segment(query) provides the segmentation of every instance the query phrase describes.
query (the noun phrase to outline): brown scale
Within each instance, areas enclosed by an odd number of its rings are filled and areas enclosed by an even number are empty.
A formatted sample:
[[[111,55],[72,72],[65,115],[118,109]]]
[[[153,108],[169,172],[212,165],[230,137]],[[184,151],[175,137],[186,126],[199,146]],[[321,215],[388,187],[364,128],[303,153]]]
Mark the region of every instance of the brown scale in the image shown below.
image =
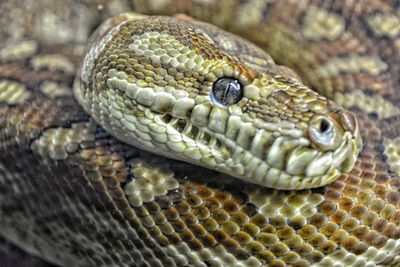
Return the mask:
[[[31,141],[39,135],[43,128],[52,126],[56,126],[64,124],[70,119],[77,117],[82,116],[82,111],[76,105],[70,97],[63,100],[56,100],[44,99],[37,96],[31,103],[26,103],[26,102],[19,106],[0,109],[1,126],[6,128],[5,133],[8,131],[10,134],[7,139],[15,137],[16,134],[20,135],[19,138],[24,138],[28,141]]]
[[[395,105],[398,103],[399,99],[397,92],[398,85],[400,81],[397,74],[399,73],[399,67],[397,63],[399,59],[399,48],[395,46],[398,41],[398,36],[394,38],[383,38],[373,33],[365,19],[358,19],[358,27],[353,32],[354,36],[362,41],[367,48],[370,54],[376,55],[384,61],[388,65],[388,69],[383,73],[379,77],[382,82],[380,85],[375,81],[376,86],[381,86],[380,90],[380,94],[386,94],[392,96],[387,99]],[[364,8],[363,13],[359,17],[364,18],[378,14],[395,13],[387,3],[379,3],[382,5],[380,6],[373,5],[373,8]]]
[[[4,64],[0,65],[0,78],[17,80],[22,83],[26,85],[30,88],[34,88],[38,86],[43,81],[67,82],[68,83],[72,82],[73,78],[71,77],[65,77],[65,74],[58,72],[48,71],[50,70],[35,71],[29,68],[21,66],[20,64],[12,63]]]
[[[88,236],[92,233],[92,238],[98,242],[102,242],[109,251],[110,255],[116,255],[119,247],[118,243],[109,242],[117,235],[107,236],[107,232],[102,230],[102,226],[83,223],[93,221],[91,217],[88,217],[84,214],[90,214],[82,204],[102,212],[97,214],[99,221],[108,221],[116,223],[114,229],[120,229],[117,215],[121,209],[121,201],[116,198],[115,182],[102,184],[93,183],[93,187],[87,187],[87,176],[73,166],[63,163],[51,166],[49,162],[37,161],[31,156],[20,158],[14,149],[2,154],[2,162],[7,158],[9,169],[15,163],[22,163],[20,159],[30,161],[24,164],[33,164],[31,168],[22,173],[20,177],[33,184],[27,185],[26,181],[19,184],[29,190],[32,185],[42,197],[30,199],[29,193],[18,199],[14,199],[14,203],[24,203],[25,209],[20,211],[26,213],[15,226],[23,233],[26,224],[37,224],[36,230],[32,233],[37,241],[51,243],[59,239],[67,240],[71,237],[48,228],[45,223],[40,223],[40,218],[53,221],[64,228]],[[70,240],[70,245],[59,247],[55,244],[53,252],[48,251],[49,255],[54,252],[56,257],[63,257],[56,252],[69,250],[77,256],[90,260],[90,265],[111,264],[118,259],[96,256],[96,251],[87,250],[78,243],[72,246],[74,240]],[[115,166],[115,162],[120,159],[104,151],[121,151],[120,147],[111,138],[110,142],[105,142],[95,150],[100,157],[96,159],[91,158],[95,166],[88,168],[101,170],[109,166]],[[128,236],[121,236],[116,239],[133,247],[137,246],[130,241]],[[55,209],[48,209],[51,202],[53,206],[64,207],[59,211]],[[118,175],[107,178],[106,172],[100,172],[105,179],[115,179]],[[34,173],[39,173],[43,175],[35,175],[35,181],[28,178]],[[2,202],[2,210],[7,210],[8,203]],[[73,157],[71,162],[82,160],[78,157]],[[70,177],[78,178],[75,182],[70,183]],[[57,179],[46,179],[56,174]],[[19,197],[10,195],[8,197],[14,198]],[[36,217],[36,222],[31,220]],[[111,185],[111,189],[106,189]],[[81,203],[78,207],[76,203]],[[114,198],[112,201],[110,196]]]
[[[53,43],[40,42],[40,53],[34,55],[26,60],[7,61],[0,63],[0,78],[15,80],[26,85],[30,90],[35,89],[44,81],[52,81],[64,84],[71,84],[73,80],[73,75],[65,73],[62,71],[52,71],[47,69],[35,70],[31,67],[29,61],[33,58],[40,56],[54,53],[65,57],[75,65],[79,65],[79,56],[75,50],[73,52],[72,45],[52,44]],[[41,42],[36,40],[34,41]]]
[[[157,240],[164,240],[162,244],[166,244],[167,238],[172,245],[181,239],[188,243],[191,248],[197,250],[206,247],[212,246],[219,242],[229,251],[233,253],[239,258],[246,259],[252,254],[257,255],[262,259],[267,256],[262,256],[267,252],[263,249],[266,244],[270,243],[272,252],[277,257],[285,256],[288,262],[297,262],[293,259],[299,259],[298,254],[289,250],[290,247],[298,247],[300,243],[296,238],[295,232],[291,227],[285,226],[281,219],[276,218],[270,222],[279,229],[273,230],[265,226],[262,231],[272,232],[277,234],[278,238],[282,239],[286,244],[275,239],[272,243],[266,239],[260,235],[260,228],[255,223],[251,223],[252,220],[264,227],[267,219],[258,213],[251,218],[246,215],[249,211],[248,206],[238,206],[240,202],[233,202],[230,198],[235,197],[220,191],[214,192],[200,185],[198,191],[191,185],[188,188],[181,190],[191,192],[185,198],[190,202],[181,202],[177,207],[179,211],[169,209],[163,212],[168,220],[172,222],[178,220],[178,213],[184,215],[184,220],[188,226],[188,228],[183,227],[182,223],[172,224],[178,234],[168,234],[164,237],[158,236]],[[310,242],[316,246],[324,245],[324,250],[327,251],[327,247],[332,247],[332,243],[326,242],[322,235],[315,235],[315,229],[314,234],[310,233]],[[214,195],[225,204],[219,205],[220,209],[210,213],[206,206],[202,206]],[[314,260],[321,258],[319,252],[314,252],[309,255]],[[222,223],[223,232],[218,230],[216,223]],[[136,214],[143,216],[148,213],[139,212],[139,209]],[[258,241],[252,241],[254,237]],[[197,192],[199,192],[197,195],[193,195]],[[273,234],[271,237],[276,238]],[[191,223],[192,219],[195,223]]]

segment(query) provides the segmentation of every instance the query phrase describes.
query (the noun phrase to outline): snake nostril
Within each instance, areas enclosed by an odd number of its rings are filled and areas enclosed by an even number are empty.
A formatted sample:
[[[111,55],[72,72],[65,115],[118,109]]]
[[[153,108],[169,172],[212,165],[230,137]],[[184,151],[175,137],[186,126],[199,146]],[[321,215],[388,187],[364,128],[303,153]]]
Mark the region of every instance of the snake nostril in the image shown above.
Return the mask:
[[[310,122],[308,133],[310,140],[323,151],[335,149],[340,144],[341,138],[341,132],[335,124],[332,118],[324,116],[316,115]]]

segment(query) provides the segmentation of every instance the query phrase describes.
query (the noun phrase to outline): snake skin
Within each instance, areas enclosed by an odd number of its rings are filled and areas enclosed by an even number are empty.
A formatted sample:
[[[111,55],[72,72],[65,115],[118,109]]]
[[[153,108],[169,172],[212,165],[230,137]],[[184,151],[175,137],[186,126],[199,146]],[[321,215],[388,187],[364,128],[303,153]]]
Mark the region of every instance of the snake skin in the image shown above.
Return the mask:
[[[400,5],[398,1],[237,0],[225,1],[203,0],[61,1],[17,1],[7,0],[0,3],[0,23],[10,27],[0,28],[0,234],[29,253],[64,266],[400,266],[400,112],[398,88],[400,84]],[[134,10],[144,14],[168,15],[182,13],[207,21],[247,38],[266,50],[275,62],[291,67],[298,75],[288,69],[279,67],[282,75],[292,76],[355,114],[364,145],[352,171],[323,187],[299,190],[276,190],[241,181],[222,173],[155,155],[119,141],[94,122],[77,102],[72,93],[73,81],[89,35],[102,20],[117,13]],[[177,15],[183,23],[191,23],[191,17]],[[256,66],[262,64],[256,57],[248,59]],[[229,47],[230,38],[224,40],[220,41]]]

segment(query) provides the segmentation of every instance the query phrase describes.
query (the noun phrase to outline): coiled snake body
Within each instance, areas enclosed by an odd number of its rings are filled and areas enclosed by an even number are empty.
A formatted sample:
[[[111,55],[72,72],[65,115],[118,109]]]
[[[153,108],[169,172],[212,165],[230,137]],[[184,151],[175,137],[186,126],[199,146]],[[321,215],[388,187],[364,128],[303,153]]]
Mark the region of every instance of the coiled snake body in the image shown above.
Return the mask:
[[[0,21],[10,26],[0,32],[0,234],[27,251],[56,264],[72,266],[400,266],[400,137],[399,75],[400,51],[400,2],[380,1],[205,0],[109,1],[24,1],[4,1],[0,6]],[[209,24],[197,21],[183,13],[218,25],[254,41],[268,53],[249,42]],[[126,13],[110,18],[111,14],[130,10],[157,15],[178,14],[173,17],[154,16]],[[108,18],[88,40],[88,35],[102,18]]]

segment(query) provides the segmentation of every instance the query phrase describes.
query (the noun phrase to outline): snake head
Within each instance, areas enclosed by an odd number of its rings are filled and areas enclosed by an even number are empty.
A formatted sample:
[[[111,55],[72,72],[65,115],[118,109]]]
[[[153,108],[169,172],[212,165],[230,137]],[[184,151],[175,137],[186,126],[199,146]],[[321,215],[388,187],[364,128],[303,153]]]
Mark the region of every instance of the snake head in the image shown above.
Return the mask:
[[[344,110],[301,83],[293,71],[278,65],[261,49],[241,38],[204,23],[177,19],[169,17],[147,17],[129,13],[110,19],[101,26],[92,37],[74,88],[75,96],[87,112],[112,135],[125,142],[145,150],[171,158],[188,162],[226,173],[243,180],[268,187],[282,189],[300,189],[322,186],[332,181],[353,168],[361,145],[356,118],[348,111]]]

